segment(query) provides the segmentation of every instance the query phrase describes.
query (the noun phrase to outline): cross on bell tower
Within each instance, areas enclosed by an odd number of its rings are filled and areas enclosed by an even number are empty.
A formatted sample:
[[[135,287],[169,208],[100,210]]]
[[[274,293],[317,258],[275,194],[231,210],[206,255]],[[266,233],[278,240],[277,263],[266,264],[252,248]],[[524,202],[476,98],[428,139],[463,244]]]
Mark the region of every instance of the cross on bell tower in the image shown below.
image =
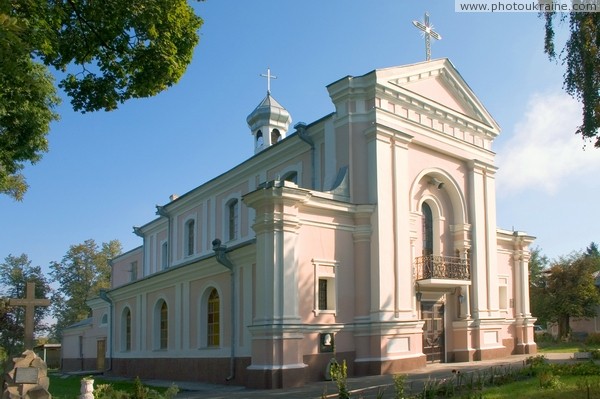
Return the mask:
[[[431,57],[431,46],[430,39],[433,38],[437,40],[441,40],[443,38],[438,33],[433,30],[434,29],[432,24],[430,24],[429,18],[429,14],[426,12],[424,16],[424,20],[423,23],[417,20],[412,21],[413,25],[422,31],[422,35],[423,35],[425,39],[426,51],[426,61],[430,61]]]
[[[277,79],[277,76],[272,75],[271,72],[270,68],[268,66],[267,70],[267,74],[262,74],[259,76],[267,78],[267,94],[270,94],[271,90],[270,88],[271,80],[272,79]]]

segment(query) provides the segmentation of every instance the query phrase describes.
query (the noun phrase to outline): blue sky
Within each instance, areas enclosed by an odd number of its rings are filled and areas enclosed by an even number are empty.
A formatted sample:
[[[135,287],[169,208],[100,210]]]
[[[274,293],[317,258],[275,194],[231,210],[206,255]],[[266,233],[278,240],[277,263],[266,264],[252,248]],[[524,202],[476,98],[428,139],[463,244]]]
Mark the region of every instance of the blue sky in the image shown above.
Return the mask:
[[[493,148],[497,155],[497,215],[499,227],[524,231],[537,237],[536,244],[551,258],[584,248],[592,241],[600,241],[595,205],[600,192],[600,181],[594,177],[600,165],[600,151],[588,145],[584,152],[582,140],[573,134],[581,116],[577,103],[562,92],[562,68],[543,55],[543,21],[534,13],[455,13],[453,1],[344,0],[254,1],[210,0],[192,4],[205,22],[192,64],[179,84],[155,97],[127,102],[116,111],[87,114],[73,113],[67,98],[60,107],[61,120],[53,124],[49,137],[50,150],[39,163],[24,169],[30,188],[22,203],[0,196],[0,258],[26,253],[34,264],[46,268],[51,261],[59,261],[71,246],[93,237],[98,243],[118,238],[126,251],[142,243],[132,232],[132,225],[142,225],[155,218],[155,205],[167,203],[170,194],[183,194],[253,155],[253,143],[245,118],[264,97],[267,81],[259,76],[269,67],[278,78],[272,81],[272,94],[291,114],[294,122],[309,123],[333,111],[325,86],[346,75],[362,75],[374,69],[424,61],[424,40],[411,22],[429,11],[432,23],[443,39],[432,44],[432,58],[448,57],[503,129]]]

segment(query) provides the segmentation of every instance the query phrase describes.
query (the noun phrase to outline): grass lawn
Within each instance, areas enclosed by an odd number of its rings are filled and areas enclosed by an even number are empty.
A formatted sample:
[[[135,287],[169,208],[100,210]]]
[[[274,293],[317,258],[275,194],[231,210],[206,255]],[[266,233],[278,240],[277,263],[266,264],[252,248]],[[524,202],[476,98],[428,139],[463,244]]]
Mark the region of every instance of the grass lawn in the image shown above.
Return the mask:
[[[588,394],[586,385],[590,385],[589,399],[600,399],[600,376],[589,377],[575,376],[559,376],[560,386],[553,389],[544,389],[540,388],[539,378],[535,377],[524,381],[516,382],[497,387],[486,389],[483,393],[483,398],[488,399],[518,398],[521,399],[553,399],[576,398],[588,398]]]
[[[49,391],[53,399],[76,399],[80,396],[81,383],[81,379],[86,376],[64,376],[58,373],[54,373],[50,372],[49,375],[50,380]],[[134,384],[133,380],[116,381],[103,379],[102,376],[94,376],[94,388],[101,384],[107,384],[112,385],[115,390],[130,392],[133,392]],[[162,393],[167,388],[152,387],[152,389]]]
[[[537,342],[538,350],[539,354],[550,353],[572,353],[577,352],[583,349],[588,350],[600,349],[600,345],[586,345],[580,342],[556,342],[549,340],[551,341],[547,341]]]

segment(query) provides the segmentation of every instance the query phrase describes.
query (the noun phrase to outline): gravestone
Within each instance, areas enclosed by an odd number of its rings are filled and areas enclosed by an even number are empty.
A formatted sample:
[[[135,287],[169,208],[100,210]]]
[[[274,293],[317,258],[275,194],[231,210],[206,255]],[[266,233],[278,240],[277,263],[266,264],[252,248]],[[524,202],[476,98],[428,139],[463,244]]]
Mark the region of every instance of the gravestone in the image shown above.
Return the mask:
[[[35,306],[49,306],[51,302],[47,299],[35,299],[35,282],[27,282],[26,291],[26,298],[21,299],[19,298],[15,298],[9,299],[9,306],[20,306],[25,307],[25,334],[24,339],[25,349],[33,349],[34,333],[34,326]]]
[[[2,395],[2,399],[51,399],[51,395],[48,391],[49,383],[49,379],[47,375],[47,364],[31,350],[27,350],[19,357],[13,358],[13,364],[12,369],[5,375],[5,388]]]

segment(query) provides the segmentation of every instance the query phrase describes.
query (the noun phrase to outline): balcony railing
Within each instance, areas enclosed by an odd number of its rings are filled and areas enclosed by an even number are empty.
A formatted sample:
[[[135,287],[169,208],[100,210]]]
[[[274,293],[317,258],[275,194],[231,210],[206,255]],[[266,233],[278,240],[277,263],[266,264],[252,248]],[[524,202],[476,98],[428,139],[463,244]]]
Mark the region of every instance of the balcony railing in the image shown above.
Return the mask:
[[[416,258],[415,261],[415,276],[416,280],[431,279],[443,279],[466,280],[470,280],[470,264],[468,259],[455,257],[430,255]]]

